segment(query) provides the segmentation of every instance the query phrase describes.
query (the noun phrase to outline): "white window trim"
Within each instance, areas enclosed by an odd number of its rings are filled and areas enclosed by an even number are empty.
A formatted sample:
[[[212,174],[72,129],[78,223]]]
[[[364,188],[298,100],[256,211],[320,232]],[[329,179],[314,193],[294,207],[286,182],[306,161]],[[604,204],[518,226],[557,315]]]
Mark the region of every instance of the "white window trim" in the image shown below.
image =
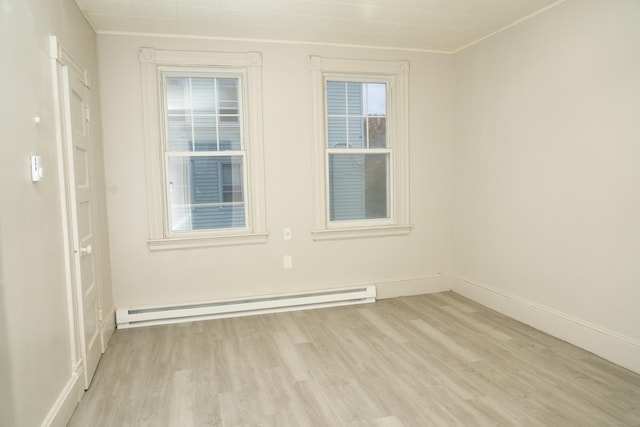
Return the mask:
[[[313,177],[314,228],[311,234],[314,240],[329,240],[368,237],[377,237],[409,234],[411,230],[409,211],[409,129],[408,94],[409,61],[384,61],[329,58],[317,56],[310,56],[310,70],[312,110]],[[372,79],[383,79],[389,83],[389,119],[391,123],[388,129],[389,143],[392,150],[390,157],[392,172],[390,179],[391,200],[390,205],[391,217],[385,220],[329,221],[327,196],[328,188],[327,184],[325,102],[324,84],[327,76],[343,78],[349,80],[361,78],[365,81]]]
[[[262,66],[262,58],[259,52],[234,53],[159,50],[152,48],[141,48],[139,58],[141,63],[144,124],[149,232],[148,246],[151,251],[203,247],[265,243],[267,240],[264,179],[261,70]],[[164,134],[161,98],[161,71],[162,67],[181,67],[201,70],[206,69],[213,73],[239,69],[246,73],[246,80],[242,83],[245,89],[243,117],[246,122],[246,132],[244,142],[244,148],[246,155],[247,192],[246,196],[248,224],[245,230],[233,229],[197,232],[180,235],[168,234],[164,169]]]

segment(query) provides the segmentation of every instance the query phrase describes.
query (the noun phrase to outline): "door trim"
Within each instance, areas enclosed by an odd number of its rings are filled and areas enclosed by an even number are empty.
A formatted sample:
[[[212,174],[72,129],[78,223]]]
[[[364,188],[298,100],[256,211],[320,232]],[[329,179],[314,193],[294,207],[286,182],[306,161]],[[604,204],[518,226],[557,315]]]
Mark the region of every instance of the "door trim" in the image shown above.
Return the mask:
[[[60,206],[62,218],[63,240],[65,264],[67,310],[70,342],[71,367],[73,372],[83,371],[83,362],[80,356],[79,340],[76,322],[76,311],[75,282],[72,236],[69,222],[69,213],[70,205],[67,184],[67,170],[64,120],[61,91],[62,85],[62,71],[63,61],[75,67],[79,66],[59,45],[56,36],[50,36],[50,49],[54,97],[54,109],[56,137],[56,145],[58,169],[58,181],[61,200]]]
[[[74,176],[73,147],[70,143],[71,133],[68,114],[70,79],[78,79],[89,91],[90,85],[87,70],[76,61],[59,43],[55,36],[50,36],[50,53],[52,61],[52,69],[54,92],[54,103],[60,192],[65,254],[65,266],[71,362],[71,367],[74,372],[81,371],[84,390],[89,387],[91,377],[88,372],[87,360],[84,360],[86,348],[84,332],[84,315],[80,303],[83,297],[80,279],[80,255],[76,240],[77,221]],[[100,260],[100,241],[94,222],[92,233],[96,250],[94,254],[94,271],[98,309],[101,313],[102,279]],[[98,341],[101,354],[105,351],[103,331],[103,316],[98,317]],[[88,178],[92,183],[90,191],[91,200],[96,200],[94,171],[92,166]],[[92,203],[92,217],[97,218],[96,206]],[[89,162],[93,163],[93,153],[89,152]]]

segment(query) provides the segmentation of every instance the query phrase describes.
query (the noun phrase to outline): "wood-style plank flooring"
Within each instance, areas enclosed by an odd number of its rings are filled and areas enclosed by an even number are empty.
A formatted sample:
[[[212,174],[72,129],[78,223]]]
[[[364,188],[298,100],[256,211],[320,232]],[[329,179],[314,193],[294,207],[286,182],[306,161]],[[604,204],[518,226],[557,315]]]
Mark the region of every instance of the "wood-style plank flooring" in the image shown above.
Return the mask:
[[[640,376],[578,348],[490,310],[452,292],[384,300],[371,304],[178,324],[116,331],[99,365],[92,384],[81,401],[69,426],[483,426],[640,426]]]

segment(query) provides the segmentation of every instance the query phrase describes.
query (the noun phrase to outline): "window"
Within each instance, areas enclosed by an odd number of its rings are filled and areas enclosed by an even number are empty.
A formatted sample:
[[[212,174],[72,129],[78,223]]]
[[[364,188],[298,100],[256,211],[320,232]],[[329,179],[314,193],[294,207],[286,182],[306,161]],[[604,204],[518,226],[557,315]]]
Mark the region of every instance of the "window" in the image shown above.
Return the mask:
[[[411,228],[408,222],[408,89],[408,62],[394,62],[351,60],[311,57],[314,151],[315,228],[313,235],[315,240],[407,234]]]
[[[391,151],[388,147],[386,131],[387,93],[387,84],[378,82],[362,82],[326,80],[325,85],[327,120],[327,148],[329,208],[329,221],[336,221],[374,219],[388,219],[390,215],[389,202],[389,160]]]
[[[260,83],[261,57],[256,53],[243,54],[229,53],[166,51],[143,48],[140,56],[142,65],[145,123],[150,231],[149,248],[153,250],[265,242],[267,237],[264,211],[264,190],[262,180],[261,90]]]
[[[175,71],[162,73],[164,85],[165,159],[167,183],[165,187],[169,216],[170,234],[198,230],[210,230],[236,228],[243,229],[247,223],[244,196],[243,174],[245,161],[240,97],[241,89],[241,77],[206,74],[202,73],[189,75]]]

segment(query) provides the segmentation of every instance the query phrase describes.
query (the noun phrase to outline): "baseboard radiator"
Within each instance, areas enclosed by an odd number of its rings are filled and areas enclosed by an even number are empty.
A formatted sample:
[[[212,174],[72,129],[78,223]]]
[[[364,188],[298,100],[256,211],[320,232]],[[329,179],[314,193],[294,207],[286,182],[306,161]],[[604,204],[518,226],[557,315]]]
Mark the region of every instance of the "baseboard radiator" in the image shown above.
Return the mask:
[[[375,302],[376,294],[376,289],[374,285],[367,286],[271,296],[263,296],[217,301],[202,303],[146,308],[124,308],[116,310],[117,328],[122,329],[127,328],[204,320],[291,311],[367,303]]]

